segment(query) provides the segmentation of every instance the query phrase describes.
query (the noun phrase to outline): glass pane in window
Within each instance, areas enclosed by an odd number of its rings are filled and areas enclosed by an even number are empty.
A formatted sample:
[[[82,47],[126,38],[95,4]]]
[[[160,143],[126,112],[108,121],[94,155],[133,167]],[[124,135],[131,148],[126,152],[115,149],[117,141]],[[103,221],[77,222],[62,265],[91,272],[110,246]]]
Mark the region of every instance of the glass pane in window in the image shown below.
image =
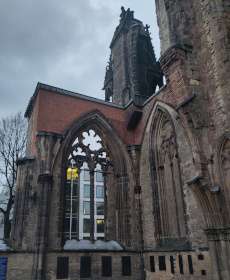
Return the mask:
[[[97,237],[97,240],[105,240],[105,237],[101,236],[102,237]]]
[[[89,170],[84,169],[84,179],[85,181],[89,181],[90,179],[90,175]]]
[[[86,233],[90,233],[90,219],[83,219],[83,232]]]
[[[64,225],[64,232],[69,232],[70,226],[70,218],[65,218]]]
[[[70,212],[70,199],[66,199],[66,212]]]
[[[76,213],[78,212],[77,201],[78,200],[74,199],[72,201],[72,213]],[[71,211],[71,201],[70,199],[66,199],[66,212],[70,213]]]
[[[98,202],[97,201],[96,206],[97,215],[104,215],[104,202]]]
[[[103,173],[101,171],[97,171],[96,174],[96,181],[99,182],[103,182],[104,177],[103,179]]]
[[[83,211],[84,215],[90,215],[90,202],[88,201],[84,201],[83,204]]]
[[[66,183],[66,196],[70,197],[71,195],[71,183],[72,182],[68,181]],[[74,196],[78,195],[77,194],[78,181],[74,181],[73,184],[73,188],[72,195]]]
[[[84,236],[83,239],[86,240],[90,240],[90,236]]]
[[[77,201],[75,198],[73,201],[72,199],[72,213],[77,213],[78,212],[78,208]]]
[[[104,233],[104,219],[98,219],[96,220],[97,228],[97,233]]]
[[[73,191],[72,195],[75,196],[77,195],[77,193],[78,181],[74,181],[73,186]]]
[[[96,197],[99,198],[104,198],[104,186],[96,186]]]
[[[86,184],[84,184],[84,198],[90,198],[90,185]]]
[[[76,232],[77,230],[77,219],[76,218],[72,218],[72,232]]]
[[[66,196],[70,196],[71,184],[70,180],[69,182],[68,180],[66,183],[66,190],[65,188],[66,192]]]

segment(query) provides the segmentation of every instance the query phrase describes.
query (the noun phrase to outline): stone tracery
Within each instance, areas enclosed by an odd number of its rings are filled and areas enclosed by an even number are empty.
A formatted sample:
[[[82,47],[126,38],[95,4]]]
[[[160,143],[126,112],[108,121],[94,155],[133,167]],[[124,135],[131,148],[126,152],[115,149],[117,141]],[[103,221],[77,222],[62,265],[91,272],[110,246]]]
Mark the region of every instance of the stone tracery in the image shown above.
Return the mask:
[[[92,129],[88,128],[80,132],[75,139],[70,149],[68,157],[67,168],[67,173],[69,171],[69,179],[67,174],[67,183],[70,183],[71,190],[69,193],[68,186],[66,192],[66,198],[68,202],[70,199],[70,205],[66,208],[65,221],[65,226],[68,230],[65,229],[65,234],[68,239],[76,238],[78,239],[83,237],[83,234],[80,234],[80,231],[87,227],[86,221],[90,221],[89,225],[90,229],[89,236],[91,241],[97,239],[95,225],[99,220],[94,218],[97,217],[97,209],[95,209],[95,203],[98,205],[103,203],[103,207],[101,209],[100,222],[104,221],[104,211],[106,199],[106,181],[105,179],[108,168],[111,164],[108,154],[99,135]],[[86,211],[90,215],[90,219],[83,219],[81,212]],[[103,188],[104,195],[98,199],[98,187]],[[104,183],[98,186],[96,174],[100,173],[101,177],[100,181]],[[85,205],[90,205],[85,209],[81,210],[81,204]],[[83,178],[85,172],[88,172],[88,179]],[[73,226],[75,230],[75,234],[72,234]],[[89,180],[86,185],[83,180]],[[80,224],[83,224],[82,229],[80,228]],[[75,213],[73,215],[73,209],[75,209]],[[73,203],[77,204],[74,207]],[[74,188],[75,185],[76,191]]]
[[[180,171],[180,167],[177,148],[176,137],[172,122],[166,113],[161,110],[158,110],[154,127],[153,142],[154,142],[153,147],[154,154],[153,173],[154,180],[153,187],[154,204],[155,234],[159,245],[170,245],[172,240],[175,241],[184,243],[186,236],[186,225],[184,215],[184,205]]]

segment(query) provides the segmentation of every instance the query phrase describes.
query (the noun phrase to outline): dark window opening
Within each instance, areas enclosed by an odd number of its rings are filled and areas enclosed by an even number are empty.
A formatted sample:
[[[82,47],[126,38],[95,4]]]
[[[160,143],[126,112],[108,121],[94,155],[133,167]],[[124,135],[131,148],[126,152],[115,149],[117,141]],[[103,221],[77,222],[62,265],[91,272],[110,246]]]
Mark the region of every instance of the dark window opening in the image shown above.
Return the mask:
[[[180,274],[184,274],[183,260],[183,258],[180,254],[179,257],[179,266]]]
[[[123,256],[122,259],[122,275],[125,276],[131,276],[131,257],[129,256]]]
[[[69,258],[67,257],[58,257],[57,260],[57,265],[56,278],[59,279],[67,279],[69,276]]]
[[[91,277],[91,257],[87,256],[82,256],[80,260],[80,277],[82,278],[86,278]]]
[[[97,228],[97,233],[104,233],[104,219],[98,219],[96,220]]]
[[[96,205],[96,214],[99,215],[104,215],[104,202],[97,202]]]
[[[204,255],[203,254],[199,254],[198,256],[198,260],[204,260]]]
[[[188,255],[188,260],[189,270],[190,274],[193,274],[194,272],[193,267],[192,256],[190,255]]]
[[[201,270],[201,275],[206,275],[206,270]]]
[[[158,257],[159,263],[159,270],[162,271],[166,271],[166,265],[165,256],[160,256]]]
[[[107,277],[111,277],[112,275],[112,257],[110,256],[102,256],[102,276]]]
[[[175,272],[175,260],[173,256],[170,256],[170,261],[171,273],[174,274]]]
[[[155,272],[155,261],[154,256],[150,256],[150,268],[151,272]]]

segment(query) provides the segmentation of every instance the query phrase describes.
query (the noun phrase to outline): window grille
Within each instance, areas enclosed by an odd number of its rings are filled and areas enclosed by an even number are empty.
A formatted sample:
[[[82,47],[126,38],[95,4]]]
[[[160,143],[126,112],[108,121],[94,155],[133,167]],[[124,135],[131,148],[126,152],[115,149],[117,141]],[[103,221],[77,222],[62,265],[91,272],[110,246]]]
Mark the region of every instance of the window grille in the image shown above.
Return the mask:
[[[125,276],[131,276],[131,257],[129,256],[123,256],[122,259],[122,275]]]
[[[188,255],[188,260],[189,270],[190,274],[193,274],[194,273],[193,266],[192,256],[190,255]]]
[[[112,275],[112,257],[110,256],[102,256],[102,276],[107,277],[111,277]]]
[[[183,260],[183,258],[180,254],[179,257],[179,266],[180,274],[184,274]]]
[[[159,270],[162,271],[166,271],[166,265],[165,256],[160,256],[158,257],[159,263]]]
[[[80,260],[80,277],[83,278],[87,278],[91,277],[91,257],[87,256],[82,256]]]
[[[155,272],[155,260],[154,256],[150,256],[150,270],[151,272]]]
[[[171,272],[173,275],[175,272],[175,260],[173,256],[170,256],[170,260]]]
[[[58,257],[57,260],[57,271],[56,278],[59,279],[67,279],[69,276],[69,258],[67,257]]]

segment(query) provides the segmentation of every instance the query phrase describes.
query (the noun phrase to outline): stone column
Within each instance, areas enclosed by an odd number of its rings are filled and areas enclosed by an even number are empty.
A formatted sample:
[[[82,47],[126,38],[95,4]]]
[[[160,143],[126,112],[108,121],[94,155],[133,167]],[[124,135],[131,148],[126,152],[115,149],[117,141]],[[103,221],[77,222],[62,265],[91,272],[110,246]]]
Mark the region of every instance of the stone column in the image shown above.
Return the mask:
[[[106,178],[107,179],[106,175],[107,175],[106,169],[104,169],[102,175],[103,173],[104,189],[104,230],[105,240],[107,240],[108,231],[107,220],[107,182]]]
[[[36,237],[35,244],[35,250],[33,268],[33,278],[31,279],[38,280],[46,280],[46,254],[48,246],[48,239],[49,217],[49,213],[50,197],[52,186],[52,176],[47,173],[44,174],[40,174],[38,178],[39,189],[40,191],[38,199],[38,220]]]
[[[216,280],[229,280],[230,278],[230,227],[224,227],[220,228],[210,228],[206,230],[206,232],[209,244],[212,263],[213,271],[213,279]]]

